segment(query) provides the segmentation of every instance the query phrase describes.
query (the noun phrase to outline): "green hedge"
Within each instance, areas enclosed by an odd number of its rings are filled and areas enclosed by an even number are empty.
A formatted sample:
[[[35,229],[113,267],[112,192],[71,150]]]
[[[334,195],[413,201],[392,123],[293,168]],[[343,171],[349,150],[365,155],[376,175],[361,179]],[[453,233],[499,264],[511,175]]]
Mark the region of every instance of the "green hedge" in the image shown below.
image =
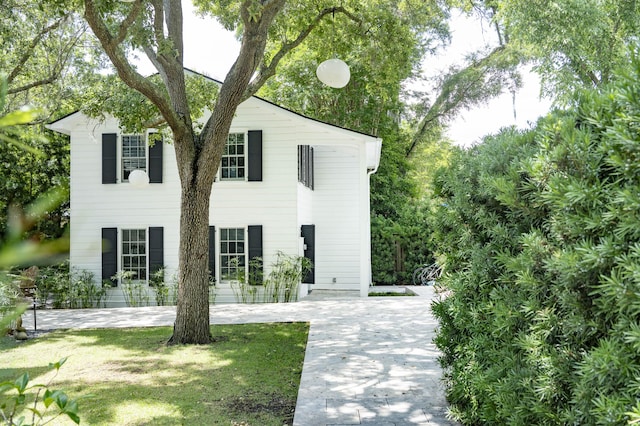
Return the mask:
[[[468,150],[459,150],[436,178],[436,193],[444,200],[435,217],[435,240],[439,255],[446,265],[444,280],[449,295],[432,306],[441,324],[435,341],[441,350],[448,398],[454,414],[465,424],[536,424],[601,425],[626,424],[640,417],[640,62],[635,59],[632,71],[619,76],[616,83],[605,90],[580,94],[574,111],[553,113],[528,132],[505,131]]]

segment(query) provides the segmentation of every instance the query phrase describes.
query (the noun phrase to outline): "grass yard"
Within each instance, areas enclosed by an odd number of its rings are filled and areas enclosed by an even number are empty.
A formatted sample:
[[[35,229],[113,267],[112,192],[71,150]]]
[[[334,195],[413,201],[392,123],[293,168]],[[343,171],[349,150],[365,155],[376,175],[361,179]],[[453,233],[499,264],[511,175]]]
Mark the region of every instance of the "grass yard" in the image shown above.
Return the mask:
[[[308,323],[272,323],[267,324],[223,325],[211,326],[216,343],[199,346],[165,346],[165,342],[172,332],[168,327],[125,329],[98,329],[51,332],[23,343],[17,343],[11,338],[0,338],[0,382],[14,379],[27,370],[33,383],[45,383],[49,374],[48,364],[68,357],[50,388],[64,390],[72,399],[78,399],[81,425],[282,425],[292,423],[307,339]],[[0,406],[8,396],[0,393]],[[52,424],[73,424],[68,418],[64,422]]]

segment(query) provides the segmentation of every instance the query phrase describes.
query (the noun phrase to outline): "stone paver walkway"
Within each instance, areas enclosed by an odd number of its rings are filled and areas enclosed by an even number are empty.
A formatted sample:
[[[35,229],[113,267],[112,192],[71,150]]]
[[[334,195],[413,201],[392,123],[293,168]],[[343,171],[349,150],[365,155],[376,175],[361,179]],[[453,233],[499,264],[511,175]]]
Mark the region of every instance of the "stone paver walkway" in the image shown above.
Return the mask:
[[[211,324],[218,324],[304,321],[311,323],[294,420],[294,426],[355,425],[422,425],[441,426],[457,424],[446,419],[446,403],[440,381],[441,373],[437,360],[439,354],[433,342],[436,321],[430,311],[430,301],[433,296],[432,288],[420,287],[413,290],[420,293],[420,297],[381,297],[316,300],[312,297],[293,304],[217,305],[211,308]],[[147,307],[135,308],[37,311],[38,329],[128,327],[171,325],[175,318],[175,307]],[[32,329],[33,316],[30,311],[23,316],[25,328]]]

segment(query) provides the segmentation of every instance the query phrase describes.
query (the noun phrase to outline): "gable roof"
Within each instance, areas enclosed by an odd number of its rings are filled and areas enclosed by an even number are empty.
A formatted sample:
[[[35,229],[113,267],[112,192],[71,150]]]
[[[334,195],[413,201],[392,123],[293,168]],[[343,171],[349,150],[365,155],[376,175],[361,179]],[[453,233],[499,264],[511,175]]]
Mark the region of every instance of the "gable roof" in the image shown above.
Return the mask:
[[[342,133],[350,134],[363,139],[366,144],[367,152],[367,168],[372,171],[378,170],[381,154],[382,139],[366,133],[350,129],[310,117],[281,106],[256,95],[250,97],[271,108],[273,108],[297,118],[316,123],[321,126],[327,126]],[[70,135],[72,126],[80,120],[89,118],[79,110],[70,113],[46,125],[48,129],[64,134]],[[223,85],[223,82],[192,70],[185,67],[185,71],[192,74],[203,77],[219,85]]]

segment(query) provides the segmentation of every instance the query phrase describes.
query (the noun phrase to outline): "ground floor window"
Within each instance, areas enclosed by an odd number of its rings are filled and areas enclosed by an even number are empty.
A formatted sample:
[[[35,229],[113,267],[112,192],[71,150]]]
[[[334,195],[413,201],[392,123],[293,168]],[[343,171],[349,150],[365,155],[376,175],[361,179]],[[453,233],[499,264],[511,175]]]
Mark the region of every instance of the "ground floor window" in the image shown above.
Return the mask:
[[[122,271],[132,273],[131,279],[138,280],[147,280],[147,268],[146,229],[124,229],[122,232]]]
[[[246,261],[245,250],[245,228],[222,228],[220,232],[220,259],[221,277],[223,281],[237,281],[244,278]]]

